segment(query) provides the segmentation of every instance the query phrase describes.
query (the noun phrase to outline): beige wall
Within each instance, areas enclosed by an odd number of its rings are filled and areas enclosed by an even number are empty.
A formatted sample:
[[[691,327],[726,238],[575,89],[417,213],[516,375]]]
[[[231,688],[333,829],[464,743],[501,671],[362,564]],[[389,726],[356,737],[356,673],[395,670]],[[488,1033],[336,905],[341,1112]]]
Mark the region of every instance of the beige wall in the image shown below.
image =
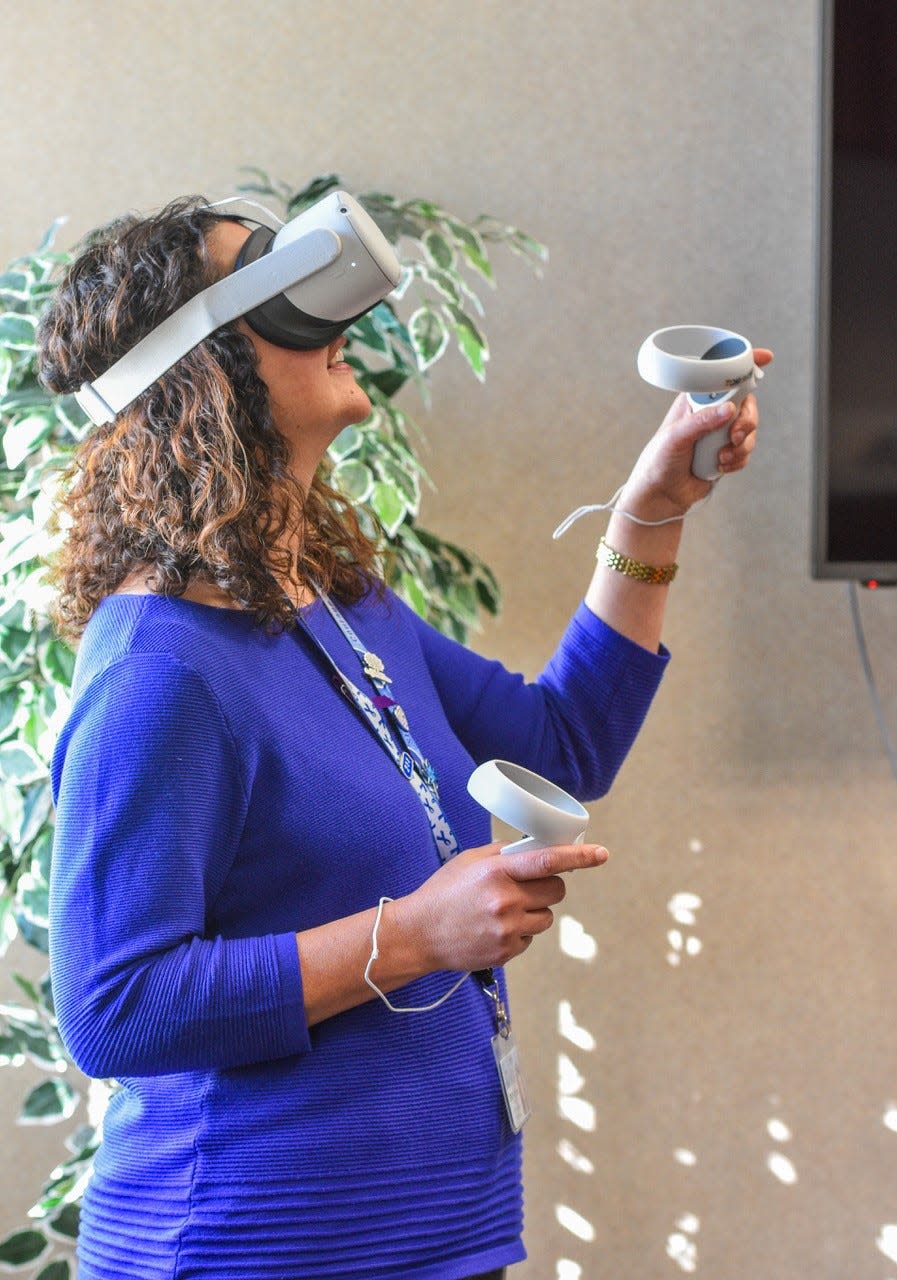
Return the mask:
[[[0,245],[4,258],[29,246],[57,213],[70,213],[70,237],[125,207],[146,207],[188,189],[220,194],[249,162],[294,182],[336,168],[350,188],[427,195],[468,217],[487,209],[549,242],[553,258],[541,282],[510,256],[498,261],[499,291],[488,299],[492,360],[484,389],[453,359],[437,372],[428,464],[439,488],[424,511],[429,524],[476,547],[495,567],[507,590],[504,616],[477,645],[534,674],[583,588],[603,521],[596,516],[553,545],[550,531],[568,508],[612,493],[661,413],[665,396],[638,382],[633,359],[642,337],[658,325],[696,321],[729,325],[775,348],[778,359],[763,388],[764,444],[747,475],[727,482],[688,525],[666,636],[675,659],[648,725],[610,798],[595,807],[591,832],[613,850],[608,867],[572,883],[566,909],[598,947],[590,961],[562,952],[558,930],[512,968],[516,1018],[537,1112],[528,1130],[528,1250],[520,1280],[640,1280],[693,1270],[717,1280],[894,1280],[897,1268],[876,1245],[885,1224],[897,1222],[897,1136],[884,1121],[897,1096],[895,788],[883,756],[853,643],[844,587],[809,581],[817,2],[813,0],[671,0],[417,3],[157,0],[152,4],[34,0],[5,24],[0,59],[6,154]],[[862,601],[886,706],[897,724],[892,595]],[[21,1168],[44,1169],[30,1134],[6,1130],[2,1149],[17,1151],[14,1185],[0,1216],[29,1201]],[[700,897],[693,924],[676,924],[668,904],[683,891]],[[559,1032],[559,1002],[570,1002],[578,1045]],[[680,964],[669,963],[669,930],[681,930]]]

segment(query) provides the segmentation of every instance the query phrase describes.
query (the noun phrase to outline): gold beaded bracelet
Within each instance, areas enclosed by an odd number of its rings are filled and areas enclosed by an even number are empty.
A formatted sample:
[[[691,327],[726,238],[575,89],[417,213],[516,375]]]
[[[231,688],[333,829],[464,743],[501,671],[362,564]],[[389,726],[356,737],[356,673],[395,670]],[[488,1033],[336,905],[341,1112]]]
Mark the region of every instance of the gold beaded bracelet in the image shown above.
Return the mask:
[[[636,580],[649,584],[662,585],[671,583],[675,577],[679,567],[677,563],[662,567],[657,567],[641,562],[611,548],[602,536],[595,557],[601,564]]]

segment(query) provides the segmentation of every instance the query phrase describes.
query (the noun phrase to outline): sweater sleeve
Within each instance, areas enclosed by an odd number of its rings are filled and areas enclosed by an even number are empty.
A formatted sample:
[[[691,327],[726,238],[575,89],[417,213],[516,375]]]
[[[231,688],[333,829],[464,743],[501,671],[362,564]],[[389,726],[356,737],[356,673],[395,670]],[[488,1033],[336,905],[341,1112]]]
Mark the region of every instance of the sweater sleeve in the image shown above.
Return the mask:
[[[507,758],[549,778],[584,802],[606,794],[640,730],[670,657],[665,649],[652,653],[610,628],[581,603],[552,657],[536,680],[528,682],[496,661],[484,659],[416,620],[426,660],[452,728],[477,763],[493,758]]]
[[[91,681],[78,700],[56,747],[52,775],[57,814],[50,891],[50,950],[53,993],[61,1034],[75,1062],[88,1076],[119,1077],[238,1066],[304,1052],[310,1048],[294,934],[224,939],[207,933],[208,913],[236,852],[248,802],[237,751],[217,700],[200,674],[163,654],[139,654],[120,658]]]

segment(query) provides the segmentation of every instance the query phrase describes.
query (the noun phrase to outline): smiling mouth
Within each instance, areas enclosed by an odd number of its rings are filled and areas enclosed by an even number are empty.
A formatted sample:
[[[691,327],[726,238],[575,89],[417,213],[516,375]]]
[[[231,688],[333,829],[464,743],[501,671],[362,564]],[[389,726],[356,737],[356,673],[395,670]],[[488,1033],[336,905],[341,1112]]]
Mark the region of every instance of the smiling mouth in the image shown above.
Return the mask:
[[[328,369],[345,362],[345,358],[341,344],[331,356],[328,361]]]

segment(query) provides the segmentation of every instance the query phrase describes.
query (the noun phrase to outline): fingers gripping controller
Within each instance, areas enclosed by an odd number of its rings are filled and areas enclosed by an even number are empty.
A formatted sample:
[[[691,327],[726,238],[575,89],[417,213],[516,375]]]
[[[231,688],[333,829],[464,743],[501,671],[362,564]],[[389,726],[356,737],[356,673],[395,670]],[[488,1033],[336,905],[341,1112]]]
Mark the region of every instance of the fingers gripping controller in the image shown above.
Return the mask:
[[[655,331],[644,342],[638,353],[638,370],[643,379],[653,385],[667,390],[686,393],[691,410],[696,411],[713,404],[729,402],[737,409],[763,376],[763,372],[754,362],[753,348],[746,338],[729,330],[707,326],[676,326]],[[705,481],[719,477],[718,453],[727,443],[732,420],[704,437],[696,443],[692,465],[692,473]]]

